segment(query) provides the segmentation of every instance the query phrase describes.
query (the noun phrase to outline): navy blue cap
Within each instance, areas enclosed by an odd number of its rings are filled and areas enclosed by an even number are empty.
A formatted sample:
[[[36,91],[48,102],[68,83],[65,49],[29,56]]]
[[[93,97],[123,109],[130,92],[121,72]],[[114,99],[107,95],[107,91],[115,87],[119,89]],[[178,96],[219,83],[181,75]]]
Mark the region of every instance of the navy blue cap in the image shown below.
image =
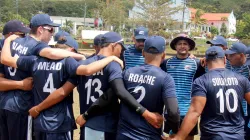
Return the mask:
[[[61,30],[55,34],[54,37],[54,41],[58,41],[61,36],[70,36],[70,34],[68,32]]]
[[[176,47],[177,42],[181,40],[186,40],[188,42],[190,49],[190,51],[194,49],[196,44],[195,43],[192,39],[190,39],[188,35],[184,34],[179,34],[178,36],[171,41],[170,46],[173,50],[176,50],[175,45]]]
[[[221,47],[217,46],[211,46],[213,47],[209,47],[206,51],[205,54],[206,60],[217,59],[217,58],[221,58],[225,57],[225,53],[223,49]]]
[[[245,55],[247,48],[243,43],[236,42],[238,43],[233,43],[230,49],[226,50],[226,54],[231,54],[240,53],[244,53]]]
[[[145,40],[144,45],[144,51],[148,53],[156,54],[164,52],[166,48],[166,41],[163,37],[159,36],[153,36],[149,37]]]
[[[35,14],[37,15],[33,16],[30,22],[30,27],[36,27],[44,25],[47,25],[51,26],[56,27],[60,26],[60,24],[53,23],[53,22],[48,14]]]
[[[10,20],[12,21],[8,21],[5,25],[3,29],[3,35],[5,35],[11,32],[14,33],[14,32],[29,33],[30,29],[31,28],[26,27],[21,21],[17,20]]]
[[[148,36],[148,29],[144,27],[141,26],[137,28],[134,30],[134,33],[135,39],[146,39]]]
[[[124,46],[124,42],[122,36],[115,32],[108,32],[104,34],[103,35],[101,39],[101,44],[103,45],[105,43],[118,43],[122,45],[123,48]]]
[[[226,47],[227,47],[227,42],[225,38],[222,36],[218,35],[214,37],[213,40],[205,42],[208,44],[215,45],[222,45]]]
[[[60,40],[60,39],[56,42],[59,44],[65,44],[75,49],[76,53],[78,50],[78,43],[73,37],[69,36],[60,36],[63,37],[63,40]]]
[[[97,35],[94,39],[94,45],[97,46],[101,46],[101,39],[103,36],[103,34],[101,34]]]

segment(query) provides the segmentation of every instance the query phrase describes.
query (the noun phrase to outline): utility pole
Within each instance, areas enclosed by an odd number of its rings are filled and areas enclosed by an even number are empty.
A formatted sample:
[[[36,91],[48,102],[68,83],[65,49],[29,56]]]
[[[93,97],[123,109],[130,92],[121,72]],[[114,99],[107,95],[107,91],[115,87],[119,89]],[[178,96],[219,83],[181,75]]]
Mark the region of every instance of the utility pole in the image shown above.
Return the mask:
[[[184,31],[185,27],[184,21],[185,19],[184,20],[185,16],[185,12],[187,1],[188,0],[183,0],[183,9],[182,22],[182,33]]]
[[[87,7],[86,0],[84,0],[84,26],[86,26],[86,15]]]

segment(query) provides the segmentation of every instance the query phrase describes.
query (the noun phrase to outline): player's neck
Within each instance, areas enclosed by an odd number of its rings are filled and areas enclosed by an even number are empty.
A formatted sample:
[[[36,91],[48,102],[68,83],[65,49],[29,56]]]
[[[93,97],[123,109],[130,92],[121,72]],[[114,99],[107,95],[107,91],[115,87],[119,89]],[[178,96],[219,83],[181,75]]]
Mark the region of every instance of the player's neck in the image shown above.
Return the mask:
[[[35,35],[33,34],[31,34],[29,35],[37,41],[41,41],[41,39]]]
[[[157,66],[155,67],[160,67],[160,63],[161,65],[160,61],[156,60],[150,60],[152,61],[145,59],[145,64],[150,65]]]
[[[221,69],[225,68],[225,65],[213,64],[212,64],[209,66],[208,67],[209,70],[217,69]]]
[[[109,50],[109,48],[104,48],[100,49],[100,50],[97,55],[102,55],[108,57],[108,56],[112,56],[112,52],[113,51]]]
[[[187,54],[179,54],[177,53],[176,57],[179,59],[185,59],[189,56],[188,52]]]

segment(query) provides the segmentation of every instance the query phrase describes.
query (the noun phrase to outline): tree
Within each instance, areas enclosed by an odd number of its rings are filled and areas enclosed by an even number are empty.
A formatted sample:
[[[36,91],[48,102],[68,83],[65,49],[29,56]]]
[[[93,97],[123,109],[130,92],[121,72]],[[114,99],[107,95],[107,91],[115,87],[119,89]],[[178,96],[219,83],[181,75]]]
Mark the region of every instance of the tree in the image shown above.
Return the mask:
[[[142,25],[146,26],[149,30],[149,34],[154,34],[158,35],[162,30],[166,30],[168,28],[172,25],[174,21],[173,21],[171,16],[180,10],[180,7],[170,7],[170,3],[165,0],[136,0],[136,6],[139,10],[138,11],[134,11],[134,18],[130,20],[130,21],[134,23],[135,26]]]
[[[205,12],[203,10],[199,9],[198,9],[195,14],[194,18],[192,19],[191,24],[193,24],[193,26],[194,24],[196,31],[198,26],[206,24],[206,19],[202,19],[201,16],[204,15]]]
[[[211,26],[210,32],[212,33],[212,36],[218,35],[219,31],[218,30],[215,26]]]
[[[71,33],[71,31],[73,28],[73,22],[71,20],[67,20],[66,18],[64,26],[63,25],[62,29],[69,33]]]
[[[243,17],[243,19],[238,21],[237,20],[237,25],[236,30],[237,28],[235,35],[237,37],[240,39],[250,39],[250,14],[248,13],[244,13],[242,17]]]
[[[227,32],[228,33],[226,24],[223,22],[221,27],[220,32],[222,36],[227,36]]]

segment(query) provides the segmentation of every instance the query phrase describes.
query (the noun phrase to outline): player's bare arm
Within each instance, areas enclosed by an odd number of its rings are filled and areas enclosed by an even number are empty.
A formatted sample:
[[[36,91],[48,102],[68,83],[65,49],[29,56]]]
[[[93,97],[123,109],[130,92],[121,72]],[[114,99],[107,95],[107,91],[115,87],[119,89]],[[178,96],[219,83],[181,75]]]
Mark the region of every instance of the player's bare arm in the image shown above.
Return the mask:
[[[22,90],[27,91],[32,90],[33,84],[33,79],[30,77],[23,79],[25,80],[17,81],[4,78],[4,75],[2,74],[0,74],[0,91],[18,90]]]
[[[190,107],[187,114],[184,119],[182,124],[178,132],[173,139],[180,140],[184,140],[188,135],[193,128],[196,124],[198,122],[198,118],[199,118],[205,106],[206,102],[206,98],[201,96],[196,96],[198,97],[192,97],[192,99]]]
[[[14,35],[9,36],[6,40],[5,39],[4,45],[2,49],[1,56],[1,63],[8,66],[15,68],[17,68],[17,67],[16,63],[18,58],[17,57],[13,57],[11,56],[10,47],[11,41],[12,41],[19,37],[20,36]]]
[[[69,92],[72,92],[75,87],[76,86],[69,82],[66,82],[62,87],[58,89],[53,92],[42,102],[38,105],[33,107],[29,110],[30,115],[35,118],[39,115],[40,112],[60,102],[61,101],[71,93]]]
[[[55,60],[63,59],[64,58],[68,57],[72,57],[76,59],[77,60],[83,60],[81,59],[85,60],[86,59],[84,55],[72,52],[70,52],[66,50],[55,48],[51,48],[47,47],[47,48],[42,49],[39,54],[40,56]]]
[[[80,65],[77,69],[76,74],[79,75],[91,75],[101,70],[107,65],[111,62],[114,61],[118,62],[121,66],[123,69],[123,61],[118,58],[119,57],[114,56],[110,56],[108,57],[107,57],[103,59],[92,63],[87,65]]]

